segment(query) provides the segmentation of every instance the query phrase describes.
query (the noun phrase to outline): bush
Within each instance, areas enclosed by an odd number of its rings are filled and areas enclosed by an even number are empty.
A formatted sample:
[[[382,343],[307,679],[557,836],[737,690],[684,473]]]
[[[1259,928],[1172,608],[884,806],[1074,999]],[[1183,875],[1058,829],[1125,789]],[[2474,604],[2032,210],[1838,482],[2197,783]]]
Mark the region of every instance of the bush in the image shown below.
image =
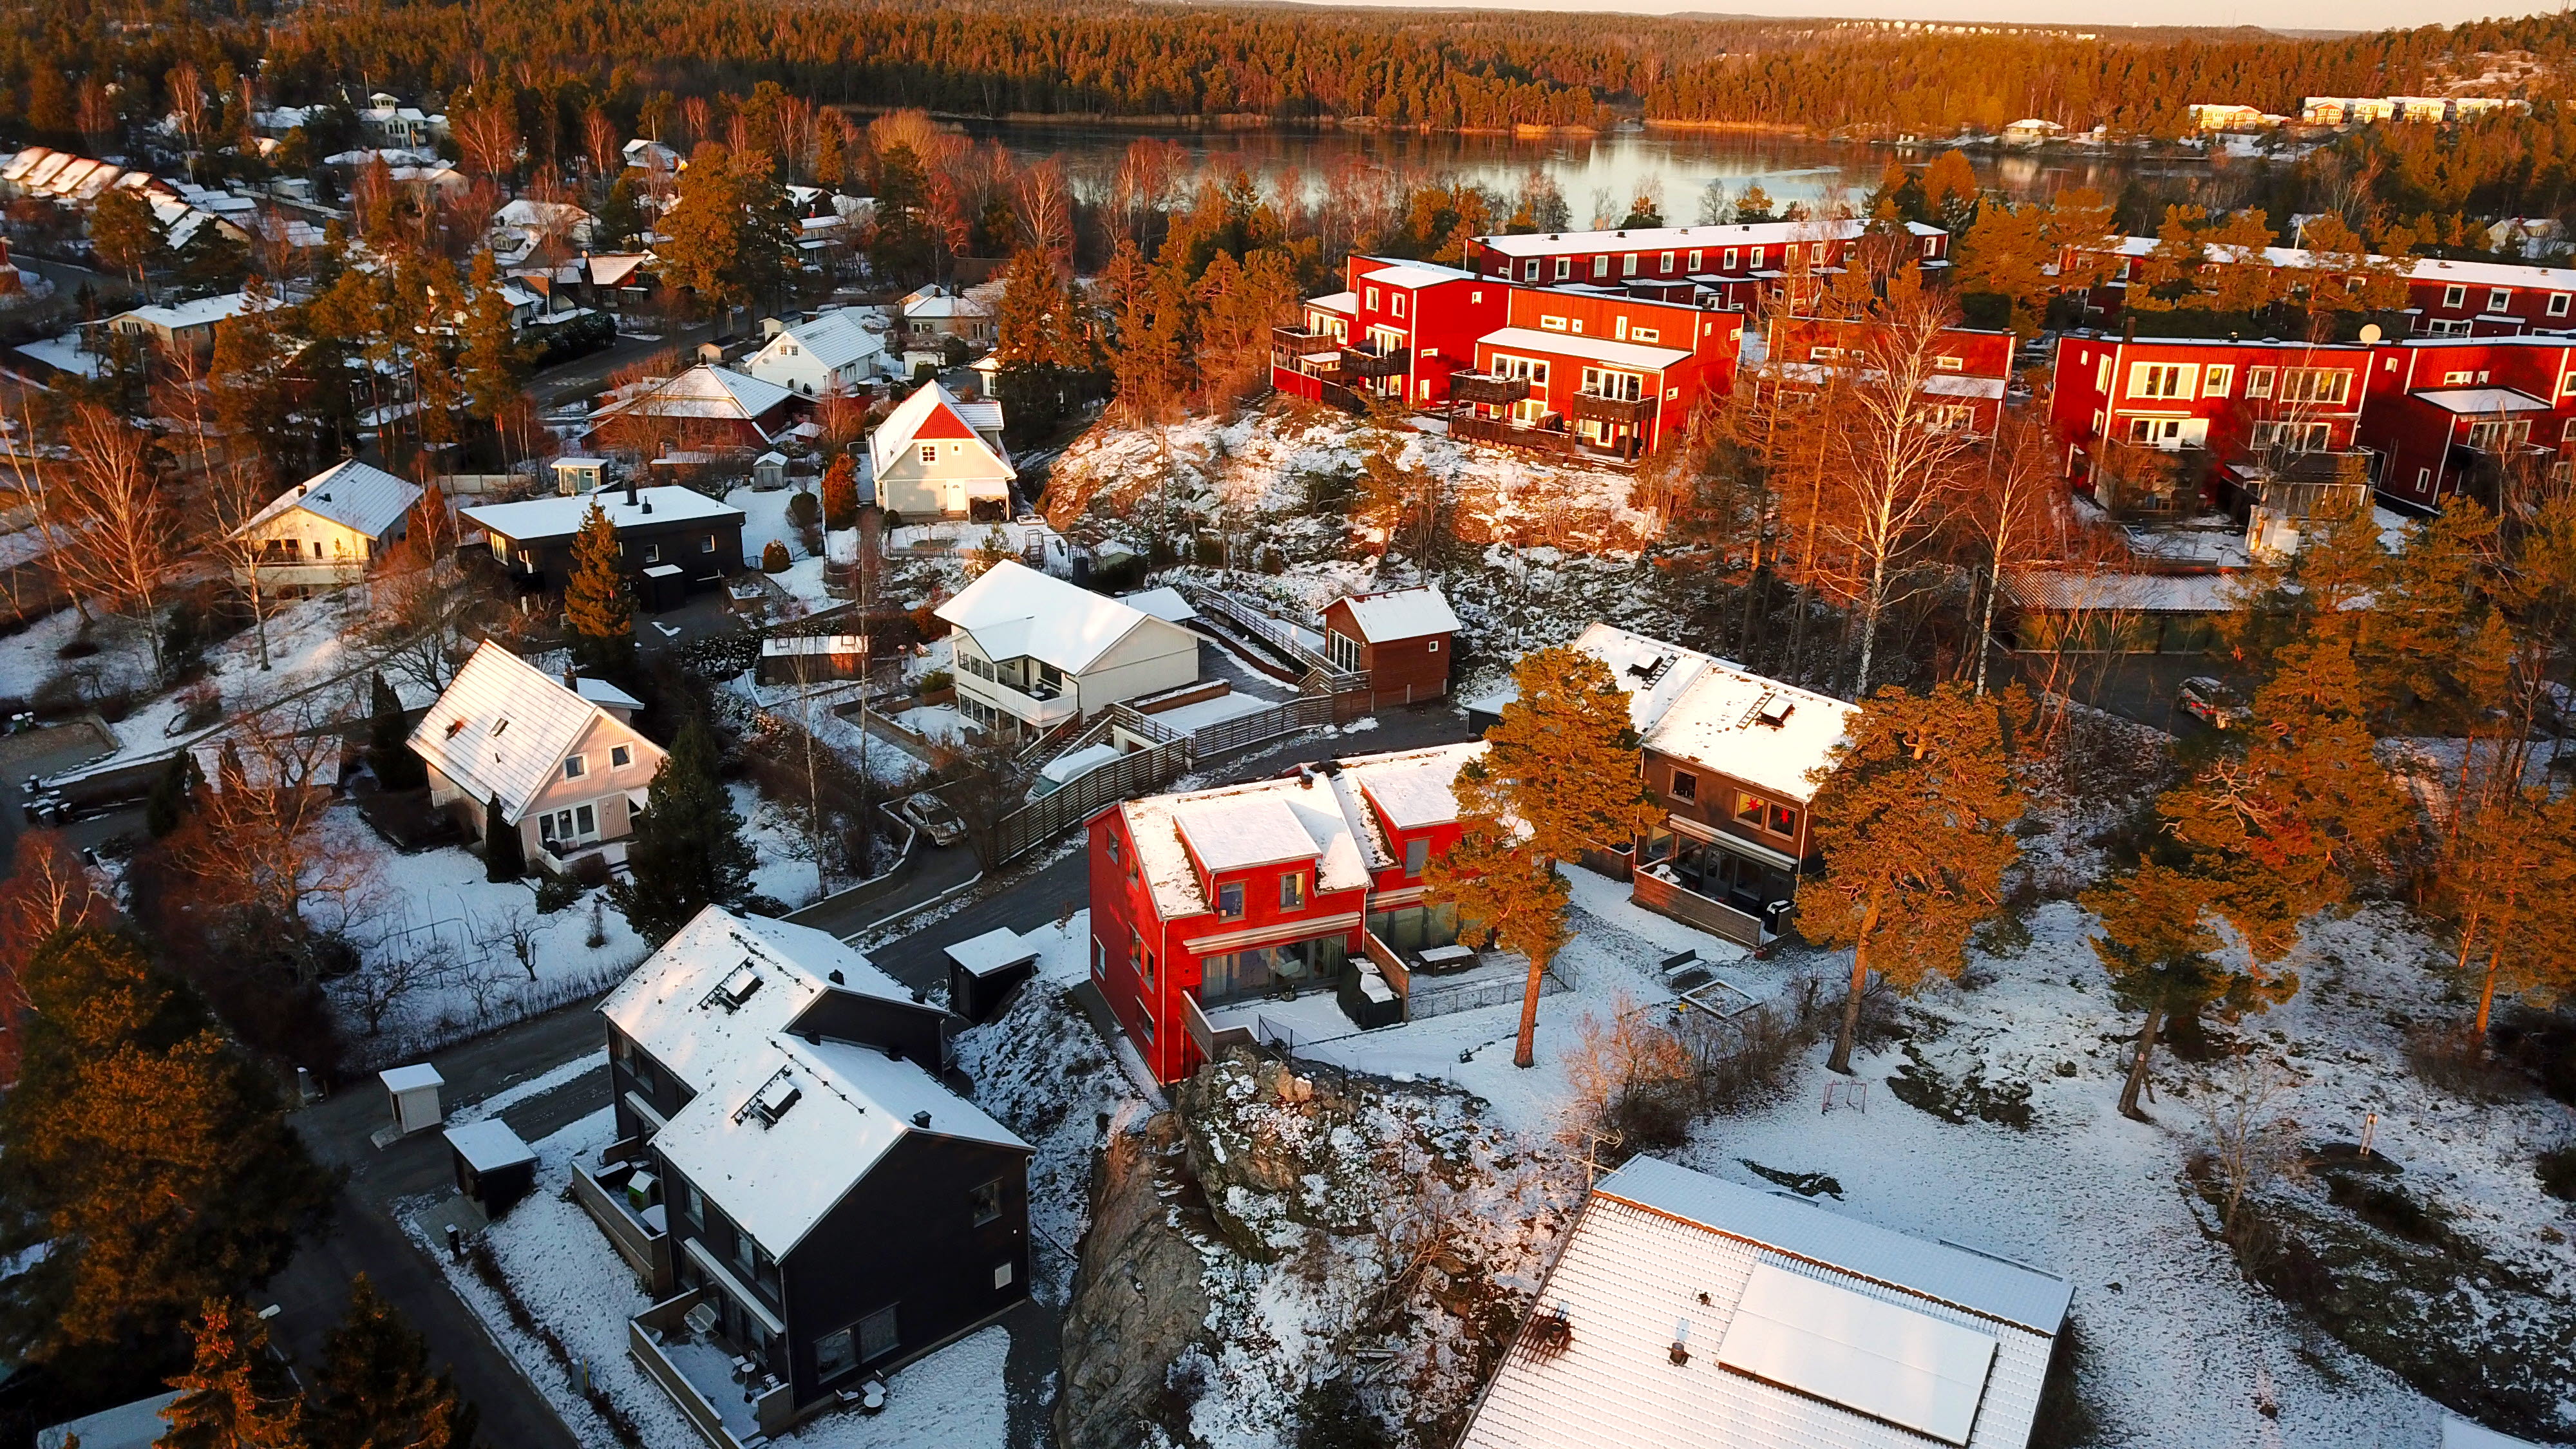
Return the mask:
[[[553,914],[573,905],[580,897],[581,888],[572,880],[549,873],[540,873],[535,888],[535,904],[540,914]]]
[[[609,883],[611,872],[609,864],[604,855],[594,853],[580,857],[573,865],[573,880],[585,890],[603,887]]]
[[[1216,568],[1228,566],[1227,551],[1224,540],[1213,535],[1200,534],[1194,538],[1192,548],[1193,561],[1200,567]]]
[[[1282,575],[1287,571],[1288,563],[1285,552],[1275,545],[1265,543],[1257,548],[1255,556],[1258,569],[1266,575]]]
[[[814,493],[800,490],[793,495],[788,503],[787,514],[790,522],[800,529],[813,527],[822,519],[822,506]]]
[[[762,555],[761,566],[764,573],[777,574],[785,572],[791,565],[790,551],[783,541],[774,539],[765,544]]]
[[[2544,1190],[2563,1200],[2576,1201],[2576,1144],[2541,1153],[2535,1162],[2535,1173]]]
[[[919,682],[919,692],[926,695],[952,689],[955,683],[953,672],[948,670],[933,670],[924,674]]]

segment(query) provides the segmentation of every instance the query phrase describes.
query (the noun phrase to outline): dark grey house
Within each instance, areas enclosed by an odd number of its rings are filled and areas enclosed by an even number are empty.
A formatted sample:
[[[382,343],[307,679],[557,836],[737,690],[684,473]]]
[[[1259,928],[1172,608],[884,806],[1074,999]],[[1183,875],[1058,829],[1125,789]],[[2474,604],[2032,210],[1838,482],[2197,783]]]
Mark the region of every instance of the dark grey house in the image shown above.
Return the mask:
[[[570,581],[574,542],[594,505],[605,513],[621,544],[627,570],[641,588],[646,571],[660,567],[678,568],[688,588],[699,589],[742,570],[743,511],[690,488],[678,486],[636,487],[621,488],[459,508],[459,517],[488,533],[493,557],[524,585],[559,591]]]
[[[992,1320],[1028,1295],[1027,1144],[944,1083],[952,1015],[922,1003],[856,952],[823,932],[710,907],[643,963],[604,1001],[620,1161],[584,1167],[575,1190],[614,1239],[643,1240],[639,1269],[665,1264],[670,1295],[630,1325],[630,1350],[720,1449],[776,1433],[886,1373]]]

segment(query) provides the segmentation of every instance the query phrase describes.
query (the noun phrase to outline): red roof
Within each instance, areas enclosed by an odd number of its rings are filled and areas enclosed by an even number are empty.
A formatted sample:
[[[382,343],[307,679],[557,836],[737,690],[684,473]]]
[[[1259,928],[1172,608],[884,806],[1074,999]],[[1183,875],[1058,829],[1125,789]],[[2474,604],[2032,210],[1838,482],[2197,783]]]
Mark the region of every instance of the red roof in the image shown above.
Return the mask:
[[[913,431],[913,439],[972,439],[977,436],[961,416],[944,402],[930,409]]]

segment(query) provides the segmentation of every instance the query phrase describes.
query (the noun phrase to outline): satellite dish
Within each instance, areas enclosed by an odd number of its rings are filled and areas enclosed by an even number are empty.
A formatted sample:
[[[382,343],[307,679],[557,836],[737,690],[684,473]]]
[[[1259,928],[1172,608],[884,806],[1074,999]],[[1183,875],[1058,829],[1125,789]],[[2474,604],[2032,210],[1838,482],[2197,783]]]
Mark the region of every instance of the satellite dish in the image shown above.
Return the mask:
[[[2372,344],[2381,341],[2383,335],[2381,327],[2374,322],[2363,326],[2359,333],[2359,341],[2365,344]]]

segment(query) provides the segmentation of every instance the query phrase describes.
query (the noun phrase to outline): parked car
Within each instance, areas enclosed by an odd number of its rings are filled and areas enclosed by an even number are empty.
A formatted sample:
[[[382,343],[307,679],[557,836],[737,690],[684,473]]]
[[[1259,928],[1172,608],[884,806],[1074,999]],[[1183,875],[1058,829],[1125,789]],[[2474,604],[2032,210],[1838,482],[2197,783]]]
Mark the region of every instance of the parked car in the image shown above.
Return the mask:
[[[2201,676],[2186,679],[2180,688],[2177,705],[2183,712],[2215,729],[2226,729],[2243,722],[2248,716],[2248,705],[2243,695],[2223,681],[2213,677]]]
[[[933,792],[923,791],[907,797],[898,810],[904,819],[930,837],[933,844],[942,847],[951,845],[964,838],[965,824],[947,803]]]

